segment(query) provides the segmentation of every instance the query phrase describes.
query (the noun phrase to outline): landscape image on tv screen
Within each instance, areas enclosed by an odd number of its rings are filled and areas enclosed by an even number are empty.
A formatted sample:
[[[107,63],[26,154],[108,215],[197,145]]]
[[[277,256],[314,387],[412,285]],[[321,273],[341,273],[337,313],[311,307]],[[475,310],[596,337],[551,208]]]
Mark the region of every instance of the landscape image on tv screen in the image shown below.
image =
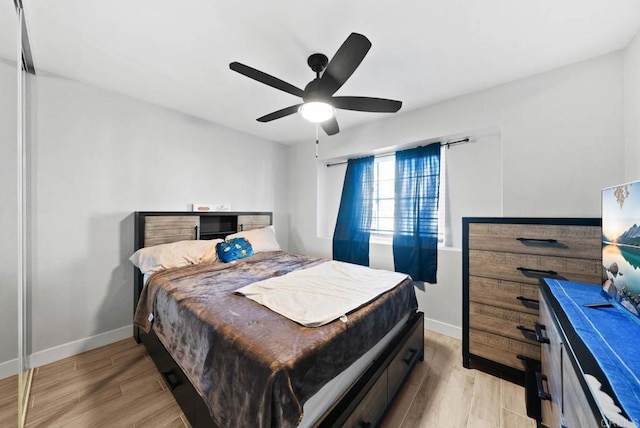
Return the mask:
[[[602,252],[603,274],[603,289],[613,298],[635,315],[640,317],[640,181],[603,189],[602,194]]]

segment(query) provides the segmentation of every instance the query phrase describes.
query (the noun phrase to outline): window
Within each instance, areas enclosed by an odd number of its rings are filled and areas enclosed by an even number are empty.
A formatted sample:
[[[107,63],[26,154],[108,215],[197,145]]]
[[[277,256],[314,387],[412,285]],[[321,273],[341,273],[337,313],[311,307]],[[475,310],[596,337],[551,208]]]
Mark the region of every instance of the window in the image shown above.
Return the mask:
[[[374,161],[374,177],[373,196],[372,221],[370,231],[377,234],[392,236],[394,229],[394,211],[395,189],[395,155],[377,157]]]
[[[373,235],[383,239],[391,239],[394,231],[394,212],[395,190],[395,155],[387,155],[374,158],[374,182],[372,214],[372,221],[370,231]],[[446,180],[445,167],[446,169],[446,161],[445,150],[442,150],[440,157],[440,181],[438,215],[438,243],[444,246],[445,240]]]

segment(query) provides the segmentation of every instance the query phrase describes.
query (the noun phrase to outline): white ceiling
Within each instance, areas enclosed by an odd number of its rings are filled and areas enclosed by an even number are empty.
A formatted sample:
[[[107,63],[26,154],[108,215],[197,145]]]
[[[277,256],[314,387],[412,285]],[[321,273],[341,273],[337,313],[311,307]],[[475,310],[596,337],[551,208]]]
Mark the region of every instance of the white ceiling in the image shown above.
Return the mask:
[[[240,61],[302,88],[314,77],[306,62],[308,55],[318,51],[331,57],[351,32],[363,33],[373,43],[368,55],[337,95],[371,96],[403,100],[404,104],[399,113],[623,48],[640,28],[640,0],[442,0],[393,2],[378,0],[267,1],[165,0],[121,0],[99,1],[77,0],[29,0],[24,3],[36,68],[176,110],[273,141],[289,143],[313,139],[316,128],[297,114],[268,123],[258,123],[255,118],[299,102],[299,98],[259,83],[228,69],[229,62]],[[342,130],[384,117],[388,114],[341,111],[336,112]]]

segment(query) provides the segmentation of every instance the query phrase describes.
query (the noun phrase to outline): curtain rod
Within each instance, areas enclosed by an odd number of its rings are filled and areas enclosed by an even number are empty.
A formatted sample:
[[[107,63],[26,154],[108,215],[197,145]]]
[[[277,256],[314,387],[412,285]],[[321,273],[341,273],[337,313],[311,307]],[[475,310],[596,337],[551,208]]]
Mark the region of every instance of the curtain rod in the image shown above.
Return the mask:
[[[452,145],[466,143],[470,142],[470,139],[471,138],[467,137],[459,140],[455,140],[439,144],[442,146],[446,146],[448,150]],[[347,161],[340,161],[342,162],[329,163],[325,165],[328,167],[336,166],[339,165],[346,164],[349,162]],[[390,152],[392,153],[387,153],[374,156],[375,158],[379,158],[391,156],[395,155],[395,152]]]

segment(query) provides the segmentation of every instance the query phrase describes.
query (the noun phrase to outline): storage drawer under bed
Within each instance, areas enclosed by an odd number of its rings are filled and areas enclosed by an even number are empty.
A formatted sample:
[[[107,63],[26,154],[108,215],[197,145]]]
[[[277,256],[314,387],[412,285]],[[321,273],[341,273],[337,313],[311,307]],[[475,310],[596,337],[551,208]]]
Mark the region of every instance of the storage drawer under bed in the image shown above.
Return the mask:
[[[345,428],[352,428],[373,427],[380,419],[384,413],[388,402],[388,381],[386,370],[374,384],[369,391],[366,398],[359,404],[351,415],[342,426]]]
[[[191,394],[195,391],[187,377],[180,368],[166,352],[162,344],[153,332],[147,333],[140,331],[140,337],[146,348],[149,355],[152,359],[161,375],[166,386],[172,393],[188,420],[197,428],[195,403],[191,398]]]
[[[423,355],[424,349],[424,322],[421,322],[413,331],[410,336],[389,364],[388,369],[389,384],[388,382],[389,399],[392,400],[395,395],[408,375],[415,360]]]

